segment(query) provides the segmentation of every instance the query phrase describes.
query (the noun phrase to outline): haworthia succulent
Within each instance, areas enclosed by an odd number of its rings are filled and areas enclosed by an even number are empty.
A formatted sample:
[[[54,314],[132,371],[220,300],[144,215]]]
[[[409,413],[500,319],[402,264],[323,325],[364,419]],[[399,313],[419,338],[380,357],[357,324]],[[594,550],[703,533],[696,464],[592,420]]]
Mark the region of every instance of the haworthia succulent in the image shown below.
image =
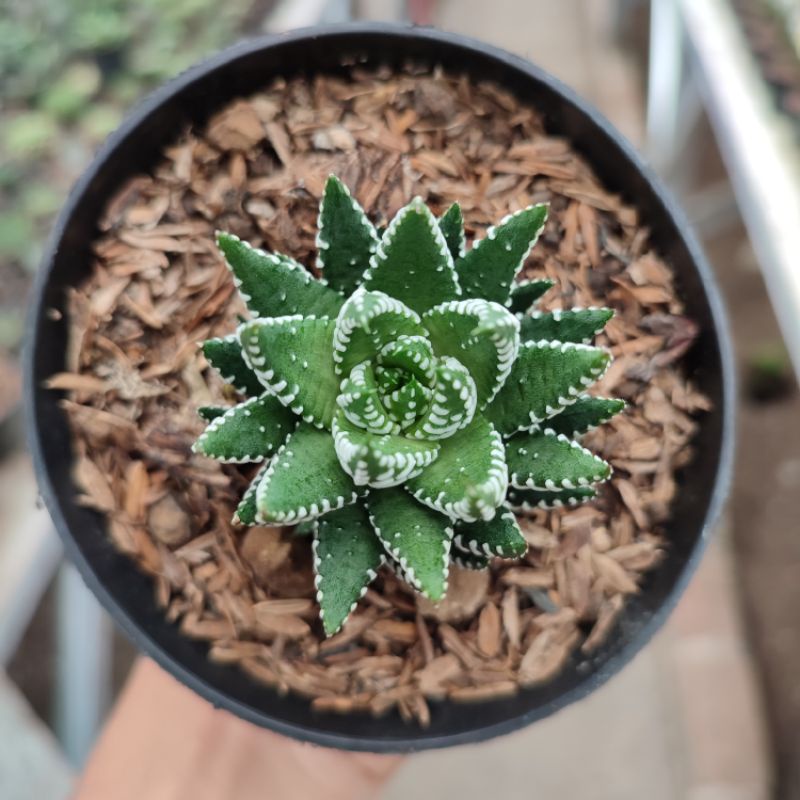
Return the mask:
[[[557,433],[563,434],[571,438],[581,435],[609,420],[625,408],[625,402],[621,400],[596,397],[586,396],[579,397],[574,403],[566,408],[558,415],[543,424]]]
[[[412,203],[402,209],[387,228],[364,276],[364,286],[371,291],[381,291],[399,300],[418,313],[422,313],[434,306],[459,296],[461,291],[451,255],[441,229],[429,208],[417,197]]]
[[[418,475],[407,481],[406,487],[419,501],[452,518],[473,521],[480,519],[491,519],[504,496],[508,482],[508,476],[502,439],[489,422],[481,415],[477,415],[469,426],[441,442],[439,454],[435,461]]]
[[[279,254],[270,254],[252,247],[231,234],[219,233],[217,237],[218,246],[234,276],[234,280],[239,291],[254,316],[279,316],[296,314],[322,316],[335,316],[344,301],[344,296],[316,279],[302,266],[287,256]]]
[[[547,218],[548,206],[539,204],[518,211],[506,217],[495,227],[490,228],[484,238],[474,243],[472,249],[456,262],[456,268],[465,298],[480,298],[504,304],[508,299],[515,279],[542,230]]]
[[[338,631],[365,592],[369,584],[376,576],[383,559],[381,544],[375,534],[365,508],[360,504],[356,504],[331,512],[318,520],[313,545],[317,597],[320,607],[320,614],[326,635],[332,635]]]
[[[402,489],[397,488],[371,493],[366,502],[374,529],[383,546],[400,568],[406,580],[426,596],[434,600],[440,599],[446,593],[450,550],[453,531],[451,522],[445,517],[423,506]]]
[[[225,337],[206,340],[203,344],[203,352],[208,362],[220,375],[224,381],[234,386],[237,391],[248,396],[257,396],[265,392],[265,387],[250,368],[243,357],[241,345],[235,333]]]
[[[465,255],[465,244],[464,224],[461,209],[459,203],[453,203],[441,217],[438,223],[443,235],[449,251],[454,262]]]
[[[339,384],[331,357],[335,323],[329,320],[292,316],[257,319],[241,325],[238,333],[245,357],[262,383],[282,403],[302,418],[320,427],[330,428],[336,406]]]
[[[521,319],[520,328],[520,335],[523,342],[544,340],[566,342],[589,343],[602,329],[613,315],[614,311],[605,307],[546,312],[535,312]]]
[[[546,278],[542,279],[536,279],[519,281],[512,286],[509,298],[506,302],[507,306],[512,313],[519,314],[523,314],[528,311],[534,303],[550,289],[554,286],[554,282],[549,279]]]
[[[611,357],[605,350],[580,344],[542,341],[524,344],[503,387],[487,411],[487,416],[504,435],[510,435],[519,430],[526,430],[558,414],[574,402],[586,388],[598,380],[608,366]]]
[[[317,264],[330,287],[349,296],[360,284],[362,277],[378,244],[377,233],[361,207],[351,195],[346,186],[334,176],[330,176],[326,184],[320,207],[317,236],[318,258]]]
[[[438,355],[454,357],[469,370],[476,384],[478,407],[482,408],[492,400],[505,381],[516,359],[519,347],[519,321],[499,304],[478,299],[444,303],[431,309],[422,319],[429,333],[434,349]]]
[[[270,456],[284,441],[296,423],[292,414],[275,397],[265,394],[228,409],[213,420],[193,446],[195,452],[226,462],[240,463],[259,462]]]
[[[507,510],[497,514],[492,520],[481,520],[471,523],[458,522],[454,527],[454,545],[458,550],[478,556],[510,558],[516,558],[524,555],[527,549],[527,543],[513,513]]]
[[[604,481],[610,476],[610,466],[578,443],[561,434],[548,430],[538,433],[519,433],[507,441],[506,452],[511,485],[520,488],[528,488],[546,491],[570,490]]]
[[[331,435],[302,421],[277,452],[257,487],[256,496],[256,519],[260,524],[283,523],[288,524],[319,517],[331,510],[343,507],[356,501],[358,495],[353,481],[339,463]]]
[[[609,354],[587,343],[611,315],[605,308],[529,314],[531,306],[553,283],[548,279],[516,282],[516,277],[546,220],[546,206],[533,206],[511,215],[467,250],[461,208],[455,203],[437,221],[419,197],[400,210],[380,236],[346,187],[333,176],[326,185],[319,215],[318,248],[322,281],[288,256],[261,252],[231,235],[219,233],[218,244],[255,319],[244,322],[235,334],[204,343],[206,360],[247,399],[235,406],[211,405],[198,410],[209,425],[193,447],[196,453],[231,462],[261,462],[233,517],[236,524],[312,525],[318,603],[326,635],[338,631],[384,562],[417,590],[436,600],[445,594],[450,563],[470,569],[487,569],[492,558],[517,558],[526,551],[526,540],[511,510],[568,505],[592,498],[611,468],[573,439],[622,410],[622,401],[587,396],[585,391],[608,367]]]
[[[518,510],[547,509],[578,505],[596,497],[598,491],[592,487],[578,487],[574,489],[563,489],[556,491],[545,491],[509,486],[507,497],[508,505],[513,509]]]

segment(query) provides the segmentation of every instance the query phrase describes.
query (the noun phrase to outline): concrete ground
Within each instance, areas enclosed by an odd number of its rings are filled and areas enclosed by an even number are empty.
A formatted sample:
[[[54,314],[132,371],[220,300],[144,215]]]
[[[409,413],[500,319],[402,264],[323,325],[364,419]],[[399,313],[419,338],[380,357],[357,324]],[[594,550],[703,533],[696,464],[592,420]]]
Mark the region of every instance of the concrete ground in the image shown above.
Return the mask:
[[[723,525],[680,604],[660,635],[625,669],[591,697],[526,730],[486,744],[415,756],[402,767],[385,794],[385,799],[458,797],[465,800],[487,796],[511,800],[533,796],[601,800],[764,800],[772,796],[773,782],[770,752],[759,689],[742,626],[727,524]],[[433,21],[440,27],[484,39],[531,59],[566,82],[594,104],[637,145],[643,145],[643,102],[635,68],[610,42],[612,4],[606,0],[492,0],[438,0]]]

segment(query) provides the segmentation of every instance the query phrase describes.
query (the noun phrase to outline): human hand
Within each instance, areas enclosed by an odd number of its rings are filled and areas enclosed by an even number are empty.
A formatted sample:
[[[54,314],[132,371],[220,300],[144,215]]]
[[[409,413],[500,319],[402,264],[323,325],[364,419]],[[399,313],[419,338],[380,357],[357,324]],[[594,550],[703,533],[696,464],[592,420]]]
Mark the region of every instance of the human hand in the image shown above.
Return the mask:
[[[344,752],[307,745],[259,728],[207,703],[144,657],[137,662],[89,760],[76,791],[75,800],[273,800],[365,800],[375,797],[400,763],[403,757]]]

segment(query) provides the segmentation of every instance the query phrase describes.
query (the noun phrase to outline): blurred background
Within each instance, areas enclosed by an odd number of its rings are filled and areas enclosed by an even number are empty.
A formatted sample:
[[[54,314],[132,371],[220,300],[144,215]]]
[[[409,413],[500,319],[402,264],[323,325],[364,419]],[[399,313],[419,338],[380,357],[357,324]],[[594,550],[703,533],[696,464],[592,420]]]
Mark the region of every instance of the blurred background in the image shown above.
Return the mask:
[[[26,297],[55,213],[98,146],[140,96],[204,56],[243,37],[322,22],[368,19],[412,21],[475,36],[525,56],[560,78],[598,107],[635,144],[675,192],[703,241],[729,305],[740,376],[741,405],[736,479],[726,519],[688,592],[662,634],[628,667],[592,697],[521,733],[481,746],[415,757],[400,770],[385,796],[522,798],[531,796],[573,798],[732,800],[800,798],[800,403],[795,374],[800,365],[800,0],[322,0],[0,0],[0,742],[0,799],[65,798],[134,657],[70,567],[64,566],[59,542],[37,500],[35,483],[21,433],[19,362]]]

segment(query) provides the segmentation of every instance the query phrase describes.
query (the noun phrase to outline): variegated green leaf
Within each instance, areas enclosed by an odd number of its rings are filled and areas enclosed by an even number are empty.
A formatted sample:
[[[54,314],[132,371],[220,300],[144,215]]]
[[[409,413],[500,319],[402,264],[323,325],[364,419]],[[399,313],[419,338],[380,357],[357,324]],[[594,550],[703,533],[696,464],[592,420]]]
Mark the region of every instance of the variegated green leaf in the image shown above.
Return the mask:
[[[547,217],[548,205],[538,204],[521,210],[504,218],[499,225],[488,230],[485,238],[475,242],[470,250],[455,263],[464,298],[480,298],[503,304],[507,301],[514,281],[543,228]]]
[[[610,356],[605,350],[580,344],[539,341],[535,343],[525,343],[520,347],[519,354],[503,387],[486,411],[487,416],[502,434],[509,435],[519,430],[528,430],[559,412],[576,401],[584,389],[600,378],[609,364]]]
[[[234,276],[234,282],[251,312],[258,317],[273,317],[297,314],[333,317],[337,314],[345,298],[338,292],[316,279],[301,265],[289,257],[281,254],[271,254],[253,247],[232,234],[218,232],[217,244]]]
[[[401,335],[386,344],[378,354],[377,363],[385,367],[394,367],[409,373],[425,384],[429,384],[434,378],[434,354],[430,341],[422,335]]]
[[[358,601],[366,592],[368,585],[375,577],[383,559],[383,550],[370,522],[365,508],[360,502],[329,513],[317,521],[313,547],[316,594],[324,629],[327,636],[335,634],[342,626],[351,612],[355,610]]]
[[[507,495],[507,503],[513,510],[526,511],[537,509],[543,509],[560,508],[564,506],[575,506],[592,499],[597,496],[597,491],[591,487],[580,487],[571,490],[565,489],[558,491],[543,491],[532,489],[524,489],[510,486]]]
[[[511,484],[516,487],[550,491],[571,490],[607,480],[611,473],[610,465],[573,440],[563,435],[546,430],[541,432],[517,434],[506,442],[506,455]]]
[[[604,308],[586,308],[561,311],[543,312],[534,311],[520,320],[520,335],[523,342],[544,340],[566,342],[589,343],[605,326],[614,313],[612,309]]]
[[[440,228],[447,244],[448,249],[454,262],[465,255],[465,238],[463,217],[459,203],[453,203],[441,217],[438,222]]]
[[[363,362],[351,370],[349,377],[342,381],[341,392],[336,401],[347,418],[355,425],[375,434],[399,433],[400,424],[386,412],[375,379],[373,368],[370,362]]]
[[[474,381],[465,367],[454,358],[442,357],[436,364],[434,381],[431,387],[432,395],[427,409],[414,424],[407,428],[406,434],[418,439],[438,440],[448,438],[471,422],[475,414],[477,402],[477,392]]]
[[[220,375],[225,382],[231,384],[240,393],[250,396],[258,396],[264,393],[265,388],[243,358],[241,345],[235,333],[225,337],[206,340],[202,345],[203,352],[208,362]]]
[[[335,372],[332,358],[333,340],[335,321],[292,316],[252,320],[239,327],[238,334],[245,358],[262,383],[285,405],[305,420],[319,427],[330,428],[339,389],[339,379]]]
[[[523,314],[529,310],[533,304],[551,288],[554,286],[554,281],[544,277],[544,279],[539,279],[525,280],[514,283],[511,289],[510,298],[506,301],[506,305],[512,313],[519,314]]]
[[[229,410],[230,406],[214,406],[211,405],[207,406],[202,406],[197,409],[198,414],[204,421],[209,422],[225,414]]]
[[[602,398],[585,395],[578,398],[573,404],[568,406],[557,415],[547,420],[546,427],[571,438],[583,434],[609,420],[624,409],[626,404],[623,400]]]
[[[476,414],[471,425],[439,443],[441,447],[437,459],[418,476],[407,481],[406,487],[419,501],[452,518],[473,521],[480,519],[491,519],[504,498],[508,481],[508,476],[502,439],[489,422],[480,414]]]
[[[337,317],[333,341],[333,358],[338,375],[347,375],[356,364],[376,357],[385,345],[396,340],[399,336],[419,336],[426,333],[418,315],[398,300],[378,291],[369,292],[360,287],[347,301]]]
[[[296,421],[292,413],[282,406],[274,397],[265,394],[260,397],[252,398],[226,411],[223,415],[213,419],[204,432],[193,445],[194,452],[228,463],[249,463],[262,461],[273,453],[287,437]]]
[[[519,322],[515,316],[497,303],[476,299],[444,303],[434,308],[424,315],[423,322],[428,330],[436,354],[452,356],[466,367],[475,382],[479,410],[491,401],[504,383],[512,367],[519,348]]]
[[[392,419],[396,421],[401,429],[407,429],[414,424],[417,418],[430,404],[433,392],[421,383],[413,376],[402,385],[384,395],[383,404]]]
[[[435,218],[420,198],[415,198],[412,202],[399,211],[385,232],[364,276],[364,287],[371,291],[381,291],[399,300],[421,314],[436,305],[458,297],[461,292],[451,256],[444,237]]]
[[[331,174],[326,184],[320,207],[317,238],[318,255],[317,264],[325,279],[332,288],[348,295],[357,288],[378,244],[378,237],[374,228],[361,207],[339,179]]]
[[[396,488],[371,492],[366,502],[372,524],[377,535],[384,547],[399,566],[406,581],[426,596],[437,601],[446,593],[450,550],[453,531],[451,521],[446,517],[418,503],[406,491]]]
[[[339,465],[331,433],[316,428],[308,423],[300,423],[274,456],[257,489],[256,496],[257,513],[256,518],[259,524],[281,523],[288,524],[316,518],[332,510],[354,503],[357,499],[357,492],[352,480]]]
[[[257,525],[256,517],[257,513],[256,496],[258,487],[267,471],[269,467],[269,463],[265,463],[259,469],[244,494],[236,510],[232,519],[232,525],[240,524],[250,526]]]
[[[458,567],[469,570],[480,571],[488,569],[490,561],[488,557],[477,555],[459,550],[454,548],[451,552],[451,561]]]
[[[518,558],[525,554],[527,547],[527,542],[522,534],[514,514],[506,508],[491,520],[480,520],[471,523],[457,522],[454,528],[454,546],[460,551],[470,553],[477,556],[511,558]]]
[[[334,418],[333,431],[336,452],[342,467],[358,486],[368,485],[377,488],[386,488],[402,484],[409,478],[417,474],[436,459],[440,444],[391,434],[376,435],[356,426],[341,412]]]

